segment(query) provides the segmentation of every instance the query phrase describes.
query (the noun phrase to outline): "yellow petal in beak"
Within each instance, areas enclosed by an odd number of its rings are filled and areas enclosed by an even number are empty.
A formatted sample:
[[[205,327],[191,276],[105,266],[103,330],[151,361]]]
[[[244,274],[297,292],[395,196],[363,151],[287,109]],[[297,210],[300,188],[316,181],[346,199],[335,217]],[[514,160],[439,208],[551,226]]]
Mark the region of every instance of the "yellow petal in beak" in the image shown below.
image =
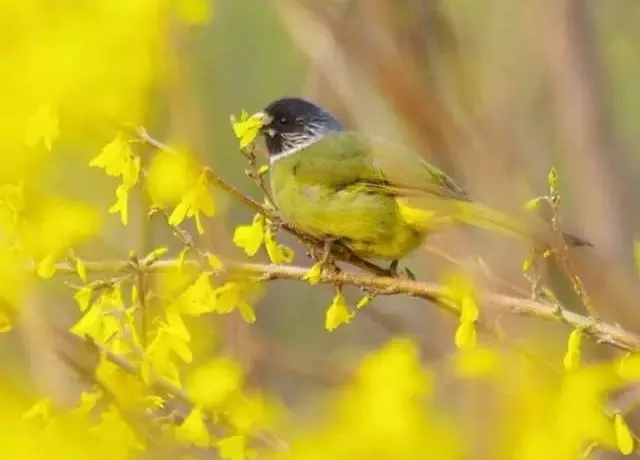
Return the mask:
[[[239,122],[233,116],[231,121],[232,125],[232,128],[236,136],[240,141],[240,148],[244,148],[253,143],[261,129],[272,121],[272,117],[262,112],[256,113],[250,117],[246,112],[242,112]]]

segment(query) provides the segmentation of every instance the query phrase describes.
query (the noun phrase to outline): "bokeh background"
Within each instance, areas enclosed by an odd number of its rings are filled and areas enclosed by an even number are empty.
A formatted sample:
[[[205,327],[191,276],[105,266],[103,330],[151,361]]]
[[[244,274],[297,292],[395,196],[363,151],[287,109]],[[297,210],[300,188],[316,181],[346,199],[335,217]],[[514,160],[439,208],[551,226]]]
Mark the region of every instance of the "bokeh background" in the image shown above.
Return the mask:
[[[302,96],[318,102],[355,129],[409,144],[420,154],[449,173],[477,199],[512,212],[520,212],[526,200],[547,193],[547,173],[553,164],[560,176],[563,228],[590,240],[596,248],[572,251],[573,262],[601,318],[640,333],[640,292],[632,243],[639,223],[640,133],[640,4],[635,0],[366,0],[217,0],[205,7],[194,1],[182,14],[207,17],[189,25],[172,14],[149,17],[143,7],[123,7],[118,21],[103,22],[114,11],[98,11],[88,19],[109,32],[94,47],[99,64],[56,60],[44,46],[37,55],[20,36],[18,16],[35,31],[54,16],[96,7],[93,2],[25,2],[38,10],[5,14],[4,73],[11,74],[11,65],[30,69],[8,79],[6,93],[25,76],[47,68],[46,61],[78,69],[85,86],[64,93],[69,109],[60,126],[82,126],[61,139],[55,158],[44,158],[38,172],[10,161],[3,178],[28,170],[32,180],[54,191],[88,202],[104,212],[113,201],[114,180],[86,164],[126,121],[144,125],[156,139],[187,146],[204,163],[254,198],[261,199],[260,192],[244,173],[246,162],[231,129],[229,115],[258,110],[279,96]],[[395,335],[411,336],[419,342],[425,362],[443,375],[443,403],[475,427],[489,411],[482,388],[466,388],[464,399],[457,399],[457,384],[442,362],[452,352],[456,320],[421,300],[396,296],[374,300],[375,312],[357,315],[351,324],[330,333],[324,329],[324,315],[333,293],[332,288],[287,281],[272,281],[256,304],[258,323],[249,326],[236,314],[195,325],[211,350],[222,351],[241,361],[254,385],[274,391],[303,419],[319,408],[309,401],[348,378],[354,362]],[[439,281],[444,274],[460,267],[477,275],[484,288],[527,297],[529,287],[519,270],[528,248],[482,232],[463,230],[435,236],[406,263],[422,280]],[[157,246],[180,247],[163,223],[145,218],[146,197],[136,194],[131,204],[129,227],[123,227],[115,214],[106,217],[100,239],[79,251],[87,259],[123,259],[133,247],[142,253]],[[250,222],[253,214],[219,190],[215,192],[218,214],[207,222],[202,245],[228,258],[246,257],[231,241],[235,226]],[[501,327],[520,342],[529,345],[553,362],[566,346],[567,327],[530,318],[502,318]],[[48,361],[37,361],[18,332],[2,336],[6,367],[18,382],[45,374]],[[48,321],[63,325],[72,323],[77,312],[65,283],[50,281],[34,290],[34,297],[47,299]],[[584,309],[557,268],[549,264],[542,274],[568,308],[584,313]],[[12,118],[15,107],[25,107],[18,116],[28,117],[40,96],[57,87],[41,74],[33,78],[29,104],[11,101],[3,119]],[[61,55],[78,44],[72,29],[83,25],[62,21],[52,25]],[[284,234],[281,239],[296,250],[296,265],[311,265],[302,248]],[[608,349],[588,344],[588,359],[595,361],[613,356]],[[115,117],[99,118],[96,110],[83,111],[83,105],[101,105]],[[98,66],[112,67],[114,74],[105,84]],[[481,453],[485,432],[472,437]],[[348,298],[355,303],[362,293],[349,289]],[[80,49],[76,57],[91,56],[92,52]],[[75,120],[86,112],[97,116]]]

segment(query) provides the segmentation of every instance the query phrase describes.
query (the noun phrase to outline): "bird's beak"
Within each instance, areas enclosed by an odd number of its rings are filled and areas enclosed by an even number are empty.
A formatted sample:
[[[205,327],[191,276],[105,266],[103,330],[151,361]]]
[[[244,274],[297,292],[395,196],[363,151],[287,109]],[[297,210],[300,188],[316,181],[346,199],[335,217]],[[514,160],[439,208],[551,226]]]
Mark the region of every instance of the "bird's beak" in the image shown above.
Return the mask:
[[[258,112],[254,114],[249,118],[259,121],[261,125],[261,131],[265,132],[271,137],[275,136],[275,131],[268,126],[273,122],[273,116],[265,112]]]

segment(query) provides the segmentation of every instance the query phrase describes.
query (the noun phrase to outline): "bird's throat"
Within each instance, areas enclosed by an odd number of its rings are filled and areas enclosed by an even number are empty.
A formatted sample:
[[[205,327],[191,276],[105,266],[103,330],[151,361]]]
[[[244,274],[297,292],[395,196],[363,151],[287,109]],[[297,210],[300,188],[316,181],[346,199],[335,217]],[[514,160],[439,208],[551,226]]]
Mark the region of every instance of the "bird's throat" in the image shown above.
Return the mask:
[[[269,160],[271,165],[275,164],[280,159],[288,157],[295,154],[308,147],[316,142],[321,138],[318,137],[316,138],[311,138],[284,148],[280,152],[276,153],[270,153]]]

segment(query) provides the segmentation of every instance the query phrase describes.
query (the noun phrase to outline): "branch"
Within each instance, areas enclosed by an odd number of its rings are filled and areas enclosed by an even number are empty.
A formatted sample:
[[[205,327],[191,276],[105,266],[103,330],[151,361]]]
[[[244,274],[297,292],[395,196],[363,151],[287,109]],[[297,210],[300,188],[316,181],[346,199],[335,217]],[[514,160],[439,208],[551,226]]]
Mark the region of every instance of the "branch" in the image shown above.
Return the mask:
[[[562,309],[556,305],[540,300],[533,300],[488,292],[478,291],[478,300],[493,307],[498,313],[514,315],[535,317],[547,320],[565,323],[575,328],[579,328],[599,342],[626,351],[640,351],[640,337],[617,326],[603,322],[595,322],[592,318]],[[326,284],[338,284],[355,286],[375,290],[384,295],[403,294],[430,300],[435,299],[438,307],[448,313],[459,316],[459,308],[451,302],[447,301],[447,288],[440,284],[385,276],[349,272],[329,273],[321,273],[320,282]],[[265,281],[279,279],[304,281],[304,277],[310,268],[296,266],[238,262],[234,261],[224,261],[225,271],[243,273]],[[100,272],[131,271],[130,261],[101,261],[95,262],[85,261],[87,271]],[[177,260],[168,259],[157,261],[148,265],[140,265],[139,269],[146,272],[154,272],[180,268]],[[76,268],[68,263],[61,263],[55,266],[58,272],[76,274]],[[203,266],[200,262],[187,259],[185,266]]]

